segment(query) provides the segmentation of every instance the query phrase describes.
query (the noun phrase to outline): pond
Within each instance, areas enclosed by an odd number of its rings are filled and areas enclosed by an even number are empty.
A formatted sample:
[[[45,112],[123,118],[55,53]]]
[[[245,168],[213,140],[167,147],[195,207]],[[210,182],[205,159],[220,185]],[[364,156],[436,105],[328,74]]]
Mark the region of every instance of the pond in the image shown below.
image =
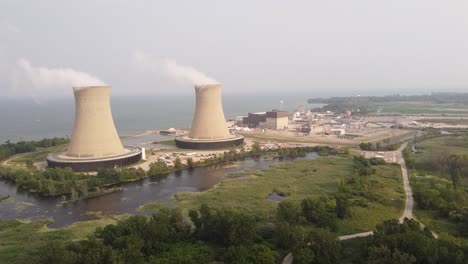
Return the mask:
[[[259,170],[267,168],[274,164],[291,161],[296,159],[272,159],[270,155],[257,158],[248,158],[241,161],[225,164],[212,165],[168,174],[164,176],[155,176],[133,182],[119,184],[122,190],[104,195],[68,203],[61,205],[61,198],[42,197],[17,188],[15,184],[8,182],[0,181],[0,195],[10,195],[11,199],[0,204],[0,219],[37,219],[52,218],[55,220],[49,227],[62,227],[76,222],[96,219],[98,214],[107,215],[134,214],[141,213],[137,210],[140,205],[152,202],[161,202],[167,204],[174,204],[173,195],[178,192],[200,192],[211,188],[223,179],[226,174],[248,170]],[[306,157],[297,159],[314,159],[319,156],[315,153],[309,153]]]

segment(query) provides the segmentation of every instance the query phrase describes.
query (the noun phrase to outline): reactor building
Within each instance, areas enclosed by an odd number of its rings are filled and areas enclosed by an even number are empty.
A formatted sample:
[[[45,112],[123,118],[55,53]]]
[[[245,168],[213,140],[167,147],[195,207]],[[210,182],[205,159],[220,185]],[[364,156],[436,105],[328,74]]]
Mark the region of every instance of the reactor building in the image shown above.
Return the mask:
[[[245,138],[241,135],[231,134],[227,126],[223,110],[221,96],[221,84],[212,84],[208,85],[195,85],[196,101],[196,105],[191,128],[189,134],[179,136],[175,139],[177,147],[192,149],[210,149],[229,148],[243,144]]]
[[[135,147],[124,147],[121,142],[116,130],[111,112],[110,99],[110,86],[88,86],[86,87],[74,87],[75,105],[75,116],[74,125],[69,146],[65,152],[53,153],[48,155],[47,160],[48,166],[52,168],[59,167],[69,167],[75,172],[94,171],[100,168],[113,168],[117,166],[126,166],[138,162],[142,156],[142,149]]]

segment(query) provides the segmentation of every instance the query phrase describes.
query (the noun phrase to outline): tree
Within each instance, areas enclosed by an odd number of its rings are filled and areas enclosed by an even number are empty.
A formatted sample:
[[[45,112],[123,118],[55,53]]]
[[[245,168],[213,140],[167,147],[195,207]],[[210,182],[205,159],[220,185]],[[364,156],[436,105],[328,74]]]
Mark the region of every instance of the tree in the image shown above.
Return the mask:
[[[241,264],[271,264],[275,263],[275,260],[277,256],[276,252],[272,251],[271,249],[266,246],[262,244],[255,244],[251,245],[241,245],[228,247],[224,255],[224,263]]]
[[[254,142],[252,146],[251,152],[255,155],[260,153],[261,151],[260,144],[258,142]]]
[[[39,263],[46,264],[63,264],[74,263],[75,259],[75,255],[69,251],[65,250],[64,244],[54,240],[46,243],[39,251],[40,252],[39,259]]]
[[[188,168],[192,169],[193,167],[194,169],[194,162],[192,158],[188,158],[187,160],[187,164]]]
[[[294,203],[292,201],[286,200],[282,200],[278,205],[276,216],[277,221],[282,222],[286,222],[290,224],[298,224],[301,220],[301,216],[299,207]]]
[[[416,258],[408,253],[401,252],[397,249],[393,252],[386,246],[382,246],[378,247],[369,247],[368,252],[367,264],[392,264],[396,263],[407,264],[411,264],[416,263]]]
[[[453,187],[456,189],[460,183],[463,166],[464,166],[463,157],[458,155],[450,155],[447,162],[448,164],[448,170],[452,183]]]
[[[235,245],[252,243],[252,242],[256,236],[255,227],[255,220],[251,215],[247,215],[227,208],[219,209],[213,209],[202,203],[198,212],[194,211],[189,212],[190,217],[196,228],[195,232],[201,240],[228,245]]]
[[[335,194],[336,204],[335,210],[337,217],[342,218],[348,217],[351,216],[351,204],[347,195],[339,193]]]
[[[174,161],[174,168],[177,170],[179,170],[183,168],[183,165],[180,158],[179,157],[175,157],[177,158]]]
[[[315,224],[320,227],[327,227],[332,230],[336,229],[336,217],[333,213],[329,212],[327,204],[327,198],[325,197],[320,199],[314,200],[310,198],[303,199],[301,203],[302,213],[308,222]]]

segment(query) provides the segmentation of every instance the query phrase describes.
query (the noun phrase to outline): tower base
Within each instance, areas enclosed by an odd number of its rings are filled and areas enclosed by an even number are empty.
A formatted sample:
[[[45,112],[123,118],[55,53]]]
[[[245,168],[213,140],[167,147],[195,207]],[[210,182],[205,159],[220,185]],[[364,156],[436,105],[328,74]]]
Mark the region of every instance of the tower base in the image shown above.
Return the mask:
[[[244,140],[244,136],[240,135],[233,135],[234,137],[226,139],[208,140],[202,140],[189,138],[186,134],[182,136],[176,137],[175,141],[177,147],[187,149],[222,149],[235,147],[243,144]]]
[[[58,153],[52,153],[47,156],[47,163],[49,168],[64,168],[69,167],[75,172],[87,172],[96,171],[102,168],[112,168],[131,165],[141,160],[142,156],[142,151],[140,148],[132,147],[125,147],[126,153],[116,156],[101,158],[78,158],[66,156],[64,152]]]

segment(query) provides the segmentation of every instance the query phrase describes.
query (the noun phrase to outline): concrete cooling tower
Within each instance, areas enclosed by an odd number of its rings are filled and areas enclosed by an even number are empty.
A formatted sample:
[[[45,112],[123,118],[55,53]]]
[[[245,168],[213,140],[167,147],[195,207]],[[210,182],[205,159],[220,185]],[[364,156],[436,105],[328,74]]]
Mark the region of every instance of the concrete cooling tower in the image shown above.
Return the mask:
[[[176,145],[181,148],[198,149],[210,149],[227,148],[240,145],[244,142],[244,137],[240,135],[231,134],[228,129],[223,110],[221,96],[221,85],[217,84],[211,85],[201,85],[195,86],[196,98],[196,106],[191,128],[189,134],[181,136],[176,138]]]
[[[110,104],[110,87],[106,86],[92,86],[90,87],[77,87],[73,88],[75,97],[75,120],[70,143],[67,151],[60,153],[53,153],[48,156],[47,160],[49,167],[70,167],[75,171],[94,171],[100,168],[112,168],[116,166],[122,166],[129,165],[138,161],[141,159],[141,149],[137,148],[129,147],[124,148],[117,133],[112,116]]]

